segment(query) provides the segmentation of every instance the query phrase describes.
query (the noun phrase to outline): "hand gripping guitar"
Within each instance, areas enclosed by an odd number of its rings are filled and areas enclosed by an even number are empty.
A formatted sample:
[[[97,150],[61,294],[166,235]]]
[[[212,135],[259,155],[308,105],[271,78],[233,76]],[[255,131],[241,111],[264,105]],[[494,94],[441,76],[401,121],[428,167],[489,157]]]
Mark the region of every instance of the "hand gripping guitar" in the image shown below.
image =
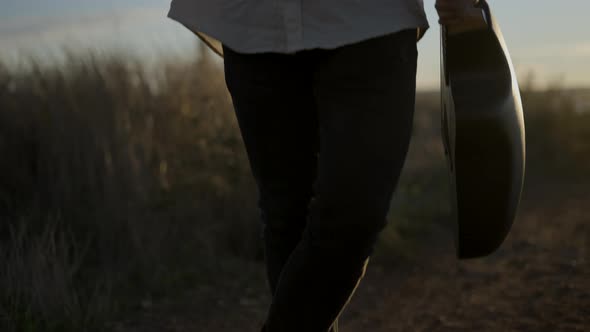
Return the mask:
[[[443,142],[450,172],[453,215],[456,221],[456,242],[457,256],[461,259],[482,257],[491,254],[501,245],[510,230],[517,211],[522,190],[525,170],[525,134],[522,105],[518,85],[512,63],[502,33],[486,1],[481,0],[475,5],[483,11],[482,27],[450,30],[442,26],[441,59],[441,82],[442,130]]]

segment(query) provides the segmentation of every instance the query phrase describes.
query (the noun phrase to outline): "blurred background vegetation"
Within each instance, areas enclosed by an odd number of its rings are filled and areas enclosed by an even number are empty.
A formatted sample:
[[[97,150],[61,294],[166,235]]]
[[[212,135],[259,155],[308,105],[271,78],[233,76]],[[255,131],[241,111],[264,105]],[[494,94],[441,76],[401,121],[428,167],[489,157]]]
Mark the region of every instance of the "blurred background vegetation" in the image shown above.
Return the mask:
[[[125,54],[102,55],[68,53],[61,64],[43,65],[32,59],[17,67],[0,64],[0,248],[0,326],[2,331],[82,331],[103,330],[108,322],[124,314],[146,299],[172,294],[192,285],[215,282],[245,262],[260,262],[263,254],[260,241],[255,189],[220,66],[205,51],[194,61],[162,63],[157,72],[148,71],[140,60]],[[418,94],[414,136],[401,183],[392,204],[389,226],[381,237],[374,264],[412,257],[415,241],[427,232],[450,229],[447,176],[440,135],[438,92],[422,92]],[[522,83],[528,145],[527,190],[534,190],[539,183],[565,183],[577,186],[589,183],[587,173],[590,168],[590,112],[589,91],[562,89],[557,83],[542,91],[530,89],[535,79],[530,75]]]

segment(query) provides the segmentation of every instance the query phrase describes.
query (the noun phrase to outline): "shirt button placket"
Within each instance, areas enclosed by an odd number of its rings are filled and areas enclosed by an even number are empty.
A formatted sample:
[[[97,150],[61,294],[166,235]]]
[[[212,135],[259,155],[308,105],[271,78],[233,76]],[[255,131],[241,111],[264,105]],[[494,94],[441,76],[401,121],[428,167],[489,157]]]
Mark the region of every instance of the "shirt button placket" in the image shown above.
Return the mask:
[[[303,38],[302,15],[302,0],[283,0],[284,8],[284,20],[286,39],[287,52],[293,52],[302,48],[303,46]]]

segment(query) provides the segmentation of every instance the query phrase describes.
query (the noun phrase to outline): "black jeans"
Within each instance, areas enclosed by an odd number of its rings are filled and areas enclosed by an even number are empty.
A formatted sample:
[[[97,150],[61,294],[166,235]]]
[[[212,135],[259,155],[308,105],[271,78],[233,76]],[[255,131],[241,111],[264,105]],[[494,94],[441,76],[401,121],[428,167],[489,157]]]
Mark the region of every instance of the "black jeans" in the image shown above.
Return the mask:
[[[415,99],[417,49],[415,30],[406,30],[333,49],[306,50],[291,54],[269,53],[243,54],[224,46],[225,77],[248,155],[252,172],[258,187],[268,278],[273,297],[264,332],[327,332],[348,302],[362,277],[380,231],[385,227],[390,201],[403,166],[411,136]]]

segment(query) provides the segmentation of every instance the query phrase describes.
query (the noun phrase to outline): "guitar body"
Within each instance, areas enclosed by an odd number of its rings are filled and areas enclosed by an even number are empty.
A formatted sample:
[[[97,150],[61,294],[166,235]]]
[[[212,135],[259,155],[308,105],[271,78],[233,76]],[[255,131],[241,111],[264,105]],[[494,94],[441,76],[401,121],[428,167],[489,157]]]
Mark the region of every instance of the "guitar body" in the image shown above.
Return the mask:
[[[201,40],[204,44],[206,44],[209,49],[218,55],[222,58],[224,57],[223,52],[222,43],[218,40],[202,32],[198,31],[194,31],[195,35],[197,35]]]
[[[510,57],[500,29],[485,1],[479,1],[486,21],[486,27],[452,34],[442,27],[441,64],[442,135],[450,173],[453,211],[456,222],[456,242],[457,256],[461,259],[483,257],[497,250],[508,234],[515,218],[523,186],[525,165],[525,134],[522,105],[518,85]]]

